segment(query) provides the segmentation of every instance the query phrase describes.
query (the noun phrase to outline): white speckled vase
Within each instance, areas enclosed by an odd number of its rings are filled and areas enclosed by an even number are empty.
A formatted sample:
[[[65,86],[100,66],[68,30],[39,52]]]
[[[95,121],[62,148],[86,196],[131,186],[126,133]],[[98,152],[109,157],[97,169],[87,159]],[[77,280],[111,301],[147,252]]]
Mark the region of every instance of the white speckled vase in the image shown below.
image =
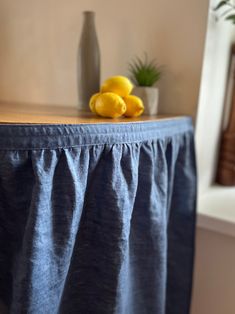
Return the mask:
[[[83,11],[84,18],[82,31],[79,45],[78,54],[78,94],[79,102],[78,106],[80,110],[87,111],[89,110],[89,100],[91,96],[99,91],[100,87],[100,51],[96,32],[95,23],[95,13],[91,11]]]
[[[137,86],[133,88],[132,94],[137,96],[142,99],[143,103],[145,107],[144,111],[144,115],[157,115],[158,111],[159,91],[160,90],[156,87],[151,87]]]

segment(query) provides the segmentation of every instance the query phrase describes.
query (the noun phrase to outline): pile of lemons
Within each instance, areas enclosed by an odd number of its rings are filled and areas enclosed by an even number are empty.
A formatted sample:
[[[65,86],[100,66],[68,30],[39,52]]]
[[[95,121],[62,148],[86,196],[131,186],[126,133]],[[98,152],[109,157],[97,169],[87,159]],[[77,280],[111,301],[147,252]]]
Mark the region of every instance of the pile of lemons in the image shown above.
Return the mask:
[[[117,118],[123,115],[127,117],[137,117],[141,115],[144,110],[144,106],[142,100],[138,97],[130,94],[133,88],[131,81],[127,78],[123,76],[113,76],[108,79],[102,84],[100,92],[93,95],[90,100],[89,105],[92,112],[102,117]]]

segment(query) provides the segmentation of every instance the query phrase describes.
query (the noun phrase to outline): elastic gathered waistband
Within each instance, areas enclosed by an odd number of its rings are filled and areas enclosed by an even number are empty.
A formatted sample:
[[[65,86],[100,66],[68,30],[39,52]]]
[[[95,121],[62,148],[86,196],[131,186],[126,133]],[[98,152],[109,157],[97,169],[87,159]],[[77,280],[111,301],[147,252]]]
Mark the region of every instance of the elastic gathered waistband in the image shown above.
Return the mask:
[[[192,121],[190,117],[182,117],[178,118],[169,119],[147,122],[113,123],[81,124],[77,125],[63,124],[55,124],[51,125],[47,124],[4,124],[0,125],[0,150],[52,149],[59,148],[66,148],[84,145],[98,145],[140,142],[168,137],[190,131],[193,131]]]

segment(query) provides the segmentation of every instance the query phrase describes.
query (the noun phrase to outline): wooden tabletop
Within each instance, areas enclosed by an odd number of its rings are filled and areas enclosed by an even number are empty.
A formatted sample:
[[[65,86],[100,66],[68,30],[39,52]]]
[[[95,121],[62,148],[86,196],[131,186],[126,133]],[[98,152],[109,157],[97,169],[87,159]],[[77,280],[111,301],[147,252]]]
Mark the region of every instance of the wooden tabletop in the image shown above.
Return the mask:
[[[76,124],[99,123],[116,123],[153,121],[165,119],[180,118],[175,116],[170,115],[148,116],[143,116],[136,118],[130,118],[122,117],[117,119],[105,118],[99,117],[89,112],[80,112],[77,108],[69,106],[43,105],[7,103],[0,103],[0,124],[56,124]]]

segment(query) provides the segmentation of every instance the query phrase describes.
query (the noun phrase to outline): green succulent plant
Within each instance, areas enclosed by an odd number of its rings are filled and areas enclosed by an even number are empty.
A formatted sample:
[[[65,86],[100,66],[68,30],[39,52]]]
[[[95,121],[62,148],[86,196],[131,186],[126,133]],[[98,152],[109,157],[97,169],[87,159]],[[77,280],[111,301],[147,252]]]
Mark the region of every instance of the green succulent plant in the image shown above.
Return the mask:
[[[155,59],[149,61],[146,53],[143,61],[139,57],[135,57],[129,64],[129,67],[130,77],[134,84],[138,86],[153,86],[160,78],[162,73],[161,71],[161,67],[156,64]]]
[[[223,17],[226,20],[231,21],[234,25],[235,23],[235,5],[233,0],[223,0],[218,3],[214,9],[214,11],[217,11],[222,12],[219,17],[219,18]]]

